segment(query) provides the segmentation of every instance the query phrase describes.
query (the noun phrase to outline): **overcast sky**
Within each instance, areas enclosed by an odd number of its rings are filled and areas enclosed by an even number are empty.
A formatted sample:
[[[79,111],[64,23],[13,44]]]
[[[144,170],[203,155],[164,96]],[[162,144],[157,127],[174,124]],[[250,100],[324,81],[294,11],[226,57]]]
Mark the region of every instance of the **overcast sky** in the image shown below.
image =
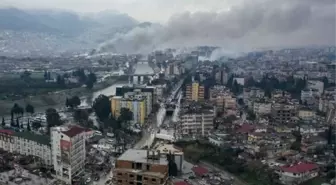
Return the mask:
[[[40,9],[40,8],[45,9],[65,9],[72,10],[78,12],[97,12],[107,10],[115,10],[124,13],[126,13],[135,18],[141,21],[154,21],[165,22],[171,15],[182,12],[188,11],[192,12],[201,11],[221,11],[226,10],[233,5],[240,4],[244,0],[0,0],[0,5],[5,6],[11,6],[19,8]]]
[[[335,0],[0,0],[0,6],[10,6],[19,8],[38,9],[63,9],[72,10],[78,12],[97,12],[107,10],[115,10],[122,13],[126,13],[140,21],[155,21],[164,23],[162,27],[153,26],[144,28],[135,28],[129,32],[116,35],[114,38],[102,44],[101,48],[109,50],[112,49],[117,51],[134,52],[145,49],[149,51],[154,48],[165,47],[171,47],[201,45],[214,45],[239,50],[258,48],[277,47],[286,47],[316,45],[335,45],[335,24],[336,20],[335,9]]]

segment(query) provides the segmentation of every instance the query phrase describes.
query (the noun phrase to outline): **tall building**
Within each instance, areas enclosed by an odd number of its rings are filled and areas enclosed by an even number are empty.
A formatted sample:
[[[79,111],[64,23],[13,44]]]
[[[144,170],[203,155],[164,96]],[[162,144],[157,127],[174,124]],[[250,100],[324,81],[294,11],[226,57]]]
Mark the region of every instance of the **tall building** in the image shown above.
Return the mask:
[[[284,104],[276,103],[277,104],[273,104],[272,107],[271,111],[272,117],[277,123],[283,124],[287,124],[292,122],[296,120],[292,119],[292,118],[296,116],[297,112],[295,105]]]
[[[85,145],[85,129],[77,126],[74,126],[69,128],[65,127],[55,127],[51,128],[52,154],[53,152],[52,158],[54,169],[56,172],[56,178],[68,184],[72,184],[72,180],[75,176],[79,176],[84,172],[86,152]]]
[[[145,119],[148,115],[147,110],[148,110],[146,97],[140,93],[140,94],[129,95],[125,97],[118,96],[112,97],[111,101],[111,105],[112,115],[116,118],[120,116],[122,108],[126,108],[130,110],[133,114],[133,119],[134,123],[144,124],[145,123]]]
[[[112,183],[119,185],[167,185],[169,176],[168,172],[168,162],[166,156],[161,155],[159,151],[139,150],[133,149],[129,149],[118,158],[115,163],[115,167],[113,171],[113,178]]]
[[[213,122],[216,115],[216,109],[214,106],[210,105],[201,104],[197,103],[198,104],[189,104],[183,105],[180,115],[180,134],[183,136],[203,136],[208,135],[209,131],[211,131],[214,127],[214,126]]]
[[[146,93],[151,93],[151,97],[149,97],[147,101],[148,101],[148,105],[153,105],[156,101],[155,91],[155,87],[142,85],[128,85],[124,86],[116,87],[116,91],[115,95],[124,97],[125,93],[132,92],[142,92],[148,94]]]
[[[15,132],[11,130],[0,130],[0,148],[8,152],[13,153],[18,153],[22,155],[30,156],[34,156],[39,158],[43,164],[48,165],[52,165],[51,155],[51,148],[50,141],[49,137],[47,137],[43,135],[38,135],[28,132]]]
[[[186,87],[186,99],[189,101],[199,101],[204,100],[204,86],[199,84],[198,82],[193,82],[192,84],[188,84]]]

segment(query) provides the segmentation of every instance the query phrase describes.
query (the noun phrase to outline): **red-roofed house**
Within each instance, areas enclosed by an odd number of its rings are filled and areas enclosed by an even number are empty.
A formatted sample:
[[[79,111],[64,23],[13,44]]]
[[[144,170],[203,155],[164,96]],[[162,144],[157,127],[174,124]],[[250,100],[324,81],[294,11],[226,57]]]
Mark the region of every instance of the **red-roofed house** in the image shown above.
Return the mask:
[[[4,150],[9,152],[13,152],[15,150],[13,134],[15,133],[11,130],[0,129],[0,148]]]
[[[209,170],[205,168],[200,166],[196,166],[192,168],[193,173],[194,171],[195,176],[200,176],[201,177],[207,175],[209,171],[207,171]]]
[[[187,182],[183,181],[182,181],[178,181],[180,182],[174,182],[173,185],[192,185]]]
[[[241,125],[241,127],[236,131],[239,133],[245,134],[248,133],[252,133],[255,129],[256,128],[252,125],[248,124],[245,124]]]
[[[296,183],[302,183],[310,179],[317,177],[319,172],[319,167],[318,165],[313,163],[299,162],[300,163],[290,165],[288,166],[284,166],[280,167],[279,176],[280,174],[280,179],[284,184],[288,184],[288,185]]]

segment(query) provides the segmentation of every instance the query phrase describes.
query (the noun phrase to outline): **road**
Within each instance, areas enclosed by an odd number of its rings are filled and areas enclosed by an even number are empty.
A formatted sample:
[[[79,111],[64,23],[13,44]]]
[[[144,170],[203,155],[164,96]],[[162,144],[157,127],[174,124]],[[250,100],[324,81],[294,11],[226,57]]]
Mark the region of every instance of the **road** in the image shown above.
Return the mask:
[[[166,114],[165,104],[161,102],[160,107],[160,108],[156,115],[157,116],[154,116],[152,123],[156,123],[151,125],[147,128],[142,130],[143,134],[143,135],[139,142],[133,147],[136,149],[140,149],[146,146],[151,146],[155,138],[155,134],[159,131],[158,130],[164,121]],[[175,87],[173,91],[172,90],[171,95],[168,99],[168,102],[171,102],[174,98],[176,94],[180,88],[183,83],[184,79],[183,79],[179,81],[179,82]],[[182,94],[179,94],[179,103],[182,96]]]

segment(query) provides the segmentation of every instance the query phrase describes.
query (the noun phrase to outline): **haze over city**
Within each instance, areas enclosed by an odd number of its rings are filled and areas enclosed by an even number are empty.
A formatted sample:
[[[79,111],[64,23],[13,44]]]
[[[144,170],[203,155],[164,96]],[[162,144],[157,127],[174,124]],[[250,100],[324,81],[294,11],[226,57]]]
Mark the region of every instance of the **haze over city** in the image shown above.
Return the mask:
[[[227,0],[191,1],[179,1],[147,0],[143,1],[125,0],[116,0],[112,1],[104,0],[67,1],[53,0],[44,1],[34,0],[27,1],[13,0],[6,0],[1,2],[2,7],[13,7],[33,10],[40,9],[68,10],[76,12],[82,15],[93,16],[99,12],[100,14],[112,12],[131,16],[136,21],[154,23],[135,27],[123,32],[115,32],[111,38],[100,38],[104,42],[97,43],[97,50],[120,52],[124,53],[145,52],[171,47],[183,47],[203,45],[210,45],[222,47],[230,51],[248,51],[267,48],[299,47],[306,46],[331,45],[335,44],[335,0],[284,0],[280,1],[276,0],[236,1]]]

